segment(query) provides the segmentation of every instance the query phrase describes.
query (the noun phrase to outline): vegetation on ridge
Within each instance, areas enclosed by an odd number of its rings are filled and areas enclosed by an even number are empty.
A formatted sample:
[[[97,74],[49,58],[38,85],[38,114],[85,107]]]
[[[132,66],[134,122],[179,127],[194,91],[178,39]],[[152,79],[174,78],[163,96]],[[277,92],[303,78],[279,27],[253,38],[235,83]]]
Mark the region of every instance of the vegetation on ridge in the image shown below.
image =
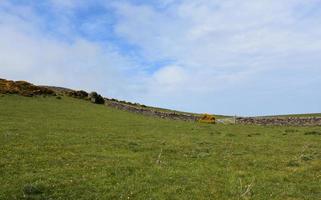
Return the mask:
[[[30,97],[36,95],[55,95],[55,93],[53,90],[46,88],[34,85],[25,81],[11,81],[3,79],[0,79],[0,94],[18,94],[24,96]]]

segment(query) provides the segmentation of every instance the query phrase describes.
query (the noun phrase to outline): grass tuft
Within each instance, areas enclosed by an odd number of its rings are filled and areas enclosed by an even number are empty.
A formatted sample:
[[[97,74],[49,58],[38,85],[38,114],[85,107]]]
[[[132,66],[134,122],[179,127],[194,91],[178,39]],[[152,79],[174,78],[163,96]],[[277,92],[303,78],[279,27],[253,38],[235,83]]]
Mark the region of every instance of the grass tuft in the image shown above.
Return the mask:
[[[309,132],[305,132],[304,135],[321,135],[321,131],[307,131]]]

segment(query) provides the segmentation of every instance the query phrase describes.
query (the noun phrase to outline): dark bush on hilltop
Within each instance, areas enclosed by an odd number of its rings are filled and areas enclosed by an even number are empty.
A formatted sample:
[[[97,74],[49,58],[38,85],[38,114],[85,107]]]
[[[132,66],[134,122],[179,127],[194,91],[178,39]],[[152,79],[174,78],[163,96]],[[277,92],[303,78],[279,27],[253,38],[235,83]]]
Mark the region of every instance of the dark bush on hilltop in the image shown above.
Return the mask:
[[[67,93],[67,95],[75,98],[83,99],[87,99],[89,94],[86,92],[82,90],[78,91],[71,91]]]
[[[92,92],[89,94],[89,98],[92,103],[100,104],[104,104],[105,101],[103,97],[96,92]]]

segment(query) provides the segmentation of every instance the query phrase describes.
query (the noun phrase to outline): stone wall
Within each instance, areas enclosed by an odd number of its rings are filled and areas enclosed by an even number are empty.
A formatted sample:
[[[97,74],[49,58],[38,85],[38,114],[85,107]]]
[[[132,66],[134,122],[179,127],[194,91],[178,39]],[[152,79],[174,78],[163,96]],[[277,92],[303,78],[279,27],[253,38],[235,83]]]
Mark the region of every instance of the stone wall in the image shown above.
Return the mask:
[[[236,118],[236,124],[244,124],[251,125],[249,124],[263,125],[267,125],[286,126],[321,126],[321,117],[264,117],[256,117],[258,118],[250,117],[245,118],[241,117],[237,117],[239,118]]]
[[[122,103],[105,99],[105,105],[118,109],[127,111],[135,113],[142,114],[148,116],[152,116],[169,119],[176,120],[191,121],[195,121],[199,120],[199,117],[192,115],[185,114],[181,113],[173,112],[164,112],[148,108],[137,107]]]
[[[144,115],[148,116],[152,116],[169,119],[175,120],[192,121],[198,121],[199,119],[200,118],[194,115],[185,114],[177,112],[163,112],[153,108],[141,105],[134,103],[127,102],[114,99],[104,98],[104,102],[106,106],[112,107],[117,109]],[[44,87],[54,90],[57,94],[60,94],[69,96],[82,99],[88,100],[91,98],[88,98],[88,93],[87,93],[83,91],[76,91],[71,89],[59,87],[45,86]]]

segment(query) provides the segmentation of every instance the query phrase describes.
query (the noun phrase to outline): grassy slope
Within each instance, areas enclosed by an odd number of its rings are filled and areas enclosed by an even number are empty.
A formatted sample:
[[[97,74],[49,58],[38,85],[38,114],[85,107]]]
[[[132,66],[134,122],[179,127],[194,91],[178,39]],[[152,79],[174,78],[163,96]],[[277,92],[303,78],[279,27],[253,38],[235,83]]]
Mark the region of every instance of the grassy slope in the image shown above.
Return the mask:
[[[14,96],[0,97],[0,199],[144,199],[286,199],[302,199],[313,200],[321,199],[321,131],[321,127],[271,127],[220,125],[212,125],[163,120],[141,116],[96,105],[81,100],[66,98],[59,100],[53,97],[38,97],[30,98]]]

